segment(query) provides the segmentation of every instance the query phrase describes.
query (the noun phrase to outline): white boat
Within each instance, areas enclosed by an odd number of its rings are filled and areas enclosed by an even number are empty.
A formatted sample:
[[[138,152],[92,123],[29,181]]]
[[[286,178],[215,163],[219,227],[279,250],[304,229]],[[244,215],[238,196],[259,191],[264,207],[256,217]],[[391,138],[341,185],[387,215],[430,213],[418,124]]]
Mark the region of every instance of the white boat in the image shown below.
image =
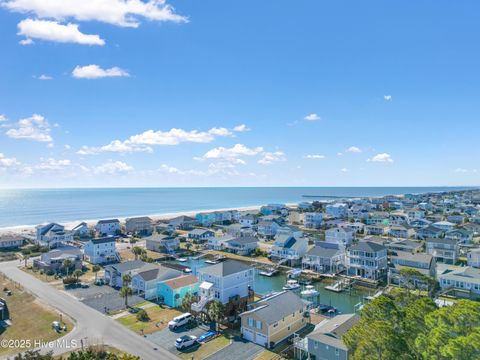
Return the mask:
[[[300,286],[296,280],[288,280],[286,285],[284,287],[283,285],[283,290],[294,290],[300,288]]]
[[[205,263],[210,264],[217,264],[218,262],[219,261],[211,260],[205,260]]]
[[[343,289],[341,281],[339,281],[332,285],[326,286],[325,285],[325,289],[331,291],[336,292],[338,293],[343,291]]]
[[[192,269],[187,267],[187,269],[186,267],[183,271],[186,273],[192,273]]]
[[[278,273],[278,269],[274,268],[270,268],[270,269],[263,270],[259,272],[259,275],[270,277],[271,277]]]
[[[180,262],[186,262],[189,260],[186,258],[178,258],[177,261]]]
[[[305,288],[305,290],[301,291],[301,294],[302,296],[311,297],[317,296],[319,293],[315,288],[313,285],[307,285]]]

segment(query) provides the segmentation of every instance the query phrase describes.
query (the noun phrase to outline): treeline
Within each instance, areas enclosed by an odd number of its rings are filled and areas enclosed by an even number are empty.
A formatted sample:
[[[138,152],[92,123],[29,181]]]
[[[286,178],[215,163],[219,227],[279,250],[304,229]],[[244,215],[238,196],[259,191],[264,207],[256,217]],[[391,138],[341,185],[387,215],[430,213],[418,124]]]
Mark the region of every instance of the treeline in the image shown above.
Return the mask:
[[[63,356],[60,358],[54,357],[51,352],[44,354],[37,350],[31,350],[26,352],[22,354],[19,354],[14,357],[14,360],[53,360],[57,359],[74,360],[139,360],[140,358],[127,354],[123,354],[119,355],[111,352],[99,349],[93,347],[85,350],[74,351],[65,356]]]
[[[469,360],[480,359],[480,303],[467,300],[460,300],[453,305],[438,308],[430,298],[416,296],[407,291],[397,289],[389,294],[380,297],[365,305],[361,312],[361,320],[345,334],[343,339],[349,350],[352,360]]]

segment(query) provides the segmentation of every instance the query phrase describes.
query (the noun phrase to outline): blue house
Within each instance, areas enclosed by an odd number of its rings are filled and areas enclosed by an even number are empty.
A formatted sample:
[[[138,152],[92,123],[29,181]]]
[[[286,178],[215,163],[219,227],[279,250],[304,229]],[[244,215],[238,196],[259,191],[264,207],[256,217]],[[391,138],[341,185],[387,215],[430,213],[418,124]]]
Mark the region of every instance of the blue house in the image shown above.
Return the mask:
[[[193,294],[197,294],[199,290],[198,279],[195,275],[186,275],[183,276],[164,281],[157,284],[157,291],[159,299],[163,299],[163,303],[171,307],[178,307],[182,305],[182,301],[184,297],[187,293]]]
[[[214,213],[197,213],[195,217],[196,222],[204,226],[209,226],[216,222],[216,214]]]

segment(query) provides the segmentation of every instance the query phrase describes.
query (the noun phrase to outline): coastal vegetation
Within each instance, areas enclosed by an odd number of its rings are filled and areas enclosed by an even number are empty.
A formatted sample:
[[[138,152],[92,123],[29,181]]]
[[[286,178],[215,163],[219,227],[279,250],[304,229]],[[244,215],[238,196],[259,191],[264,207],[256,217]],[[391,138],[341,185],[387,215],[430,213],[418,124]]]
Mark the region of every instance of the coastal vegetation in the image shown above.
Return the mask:
[[[460,300],[451,306],[438,308],[430,298],[421,296],[412,296],[410,291],[397,289],[373,300],[362,309],[360,321],[347,332],[343,339],[351,354],[351,360],[400,360],[467,360],[480,358],[480,303],[467,300]]]

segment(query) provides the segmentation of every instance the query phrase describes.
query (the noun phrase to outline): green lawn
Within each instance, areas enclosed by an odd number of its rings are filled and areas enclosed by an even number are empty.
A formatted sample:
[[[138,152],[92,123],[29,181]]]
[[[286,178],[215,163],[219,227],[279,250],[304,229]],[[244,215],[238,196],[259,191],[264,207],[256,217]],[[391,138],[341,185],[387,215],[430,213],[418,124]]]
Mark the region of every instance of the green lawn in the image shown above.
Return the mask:
[[[160,306],[153,306],[145,309],[150,319],[151,320],[143,322],[136,319],[136,314],[129,314],[124,316],[117,319],[118,322],[136,332],[139,333],[143,330],[143,333],[146,334],[152,333],[163,329],[167,327],[169,321],[175,317],[181,314],[181,312],[175,309],[167,308],[160,308]]]
[[[67,332],[56,333],[51,327],[53,321],[60,321],[60,313],[48,307],[42,303],[32,295],[26,292],[21,287],[16,287],[7,279],[0,279],[1,291],[5,287],[12,291],[12,295],[8,296],[3,293],[0,296],[6,300],[10,315],[12,326],[5,328],[0,328],[0,338],[8,340],[30,340],[33,348],[34,340],[51,341],[63,336],[71,330],[73,326],[72,322],[64,315],[61,320],[67,325]],[[0,356],[16,353],[22,349],[10,348],[0,348]]]

